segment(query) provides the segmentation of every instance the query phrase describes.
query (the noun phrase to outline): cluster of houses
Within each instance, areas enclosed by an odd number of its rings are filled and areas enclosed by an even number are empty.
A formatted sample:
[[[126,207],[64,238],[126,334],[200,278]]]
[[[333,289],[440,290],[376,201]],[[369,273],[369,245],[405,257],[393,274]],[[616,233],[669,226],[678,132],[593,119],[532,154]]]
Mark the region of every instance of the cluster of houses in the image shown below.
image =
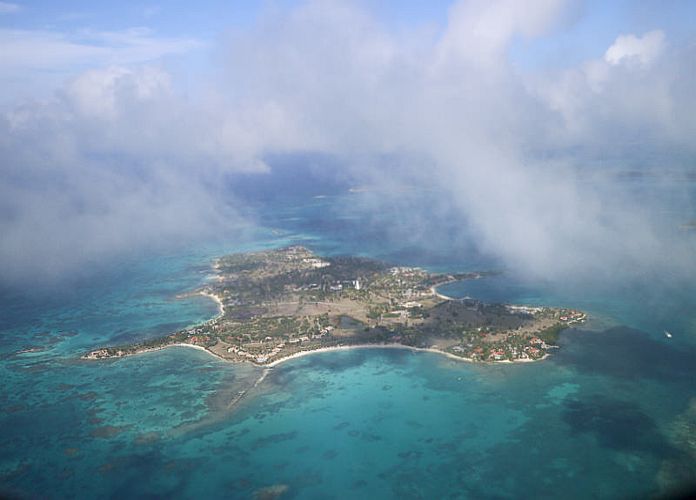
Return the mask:
[[[542,351],[538,348],[531,346],[526,346],[524,349],[525,352],[529,354],[530,357],[535,358],[539,357],[542,353]]]
[[[509,354],[512,359],[521,359],[519,360],[536,359],[540,357],[545,353],[541,349],[530,345],[526,346],[520,351],[515,347],[511,347]],[[503,348],[496,348],[489,351],[488,358],[489,361],[499,361],[508,359],[508,354]],[[483,354],[483,348],[478,348],[479,352],[476,352],[480,358]]]
[[[415,279],[420,281],[424,277],[424,273],[422,269],[415,267],[394,267],[389,269],[389,274],[392,276],[397,278],[397,283],[401,288],[404,284],[403,278],[411,280]],[[408,287],[402,292],[404,296],[408,298],[413,297],[428,297],[432,295],[432,290],[428,287],[420,286]]]
[[[346,287],[350,287],[356,290],[361,290],[361,285],[359,279],[354,280],[336,281],[332,283],[328,284],[328,290],[335,292],[342,291]],[[293,288],[293,292],[308,291],[314,291],[322,289],[322,285],[315,283],[310,284],[297,287]]]
[[[430,288],[418,287],[413,288],[408,288],[403,291],[403,296],[408,299],[412,298],[423,297],[430,297],[434,294]]]
[[[505,305],[508,312],[515,314],[515,313],[520,314],[535,315],[544,311],[544,307],[536,307],[520,305]]]
[[[262,352],[251,353],[243,347],[237,346],[231,346],[227,348],[227,352],[249,359],[258,363],[264,363],[281,352],[286,346],[286,344],[299,344],[322,338],[329,334],[333,329],[332,325],[321,328],[318,332],[311,335],[306,335],[298,337],[292,337],[285,342],[281,342],[276,344],[271,347],[268,343],[276,340],[269,336],[265,337],[263,341],[246,344],[246,348],[261,348]]]
[[[404,266],[400,267],[393,267],[389,269],[389,273],[393,276],[415,277],[419,277],[423,275],[424,271],[420,268],[416,267],[407,267]]]
[[[285,347],[285,343],[279,343],[270,350],[270,351],[259,354],[249,352],[240,347],[236,346],[232,346],[228,347],[227,352],[232,353],[238,356],[247,358],[258,363],[263,363],[267,362],[270,358],[276,355]]]
[[[420,308],[422,307],[422,304],[418,302],[412,301],[408,301],[401,304],[400,303],[400,307],[407,309]]]
[[[545,311],[545,307],[538,307],[519,305],[505,305],[507,311],[514,314],[524,314],[534,316]],[[563,310],[558,320],[571,324],[583,322],[586,318],[586,314],[582,312],[573,310]]]
[[[501,360],[505,358],[505,351],[502,349],[494,349],[489,352],[489,359],[496,360]]]
[[[205,327],[201,326],[188,329],[187,331],[190,337],[191,336],[201,334],[206,334],[209,327],[210,326],[218,326],[214,324],[213,325],[209,325],[210,323],[214,323],[213,322],[212,320],[208,322]]]
[[[115,356],[121,357],[125,354],[121,349],[112,354],[107,348],[103,348],[92,351],[87,354],[83,356],[83,359],[90,359],[94,360],[99,359],[104,359]]]
[[[529,344],[533,346],[538,346],[542,349],[546,349],[549,347],[548,346],[543,340],[538,337],[535,336],[529,339]]]
[[[537,359],[545,354],[545,350],[550,347],[541,339],[535,336],[529,339],[528,344],[520,349],[509,344],[507,348],[497,347],[490,349],[485,359],[489,361],[501,361],[509,358],[522,360]],[[456,353],[464,355],[468,354],[471,359],[480,360],[484,359],[484,348],[481,346],[474,347],[470,343],[468,347],[454,346],[451,350]]]
[[[359,279],[354,280],[347,280],[334,282],[333,284],[329,285],[329,291],[342,291],[344,288],[346,286],[354,288],[356,290],[360,290],[361,288]]]
[[[584,321],[586,318],[586,314],[578,311],[571,311],[559,317],[560,321],[566,322],[569,324],[579,323]]]
[[[304,258],[303,257],[302,262],[309,265],[313,268],[317,269],[327,267],[331,264],[318,258]]]
[[[405,319],[411,317],[410,310],[420,308],[422,308],[422,304],[418,302],[412,301],[409,301],[398,304],[398,308],[388,312],[387,314],[394,317],[398,317],[401,319]]]
[[[545,353],[541,349],[531,346],[526,346],[520,351],[515,347],[511,348],[510,353],[512,359],[521,359],[519,360],[536,359],[540,357]],[[503,360],[508,358],[508,355],[504,349],[499,348],[489,351],[488,360],[495,361]]]

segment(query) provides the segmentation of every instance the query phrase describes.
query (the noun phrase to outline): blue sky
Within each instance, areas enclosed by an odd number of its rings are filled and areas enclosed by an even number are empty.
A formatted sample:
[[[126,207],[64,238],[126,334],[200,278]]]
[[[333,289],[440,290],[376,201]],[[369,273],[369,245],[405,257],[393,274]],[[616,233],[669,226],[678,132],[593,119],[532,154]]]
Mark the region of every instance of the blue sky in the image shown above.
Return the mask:
[[[663,29],[675,43],[694,43],[696,20],[696,2],[681,0],[646,0],[642,1],[628,0],[588,0],[577,4],[575,11],[568,21],[548,36],[519,41],[512,49],[512,57],[524,64],[536,67],[561,67],[574,65],[583,60],[590,59],[602,53],[618,35],[629,33],[643,33],[656,29]]]
[[[194,2],[179,0],[161,2],[75,0],[64,2],[20,0],[0,3],[0,31],[22,30],[23,37],[37,36],[36,51],[42,51],[48,35],[59,37],[64,41],[89,47],[116,48],[117,54],[60,58],[40,63],[39,74],[35,64],[11,64],[3,69],[1,104],[47,94],[75,74],[92,66],[140,62],[158,62],[183,75],[187,72],[204,72],[216,66],[220,41],[230,34],[251,30],[268,12],[291,11],[304,3],[297,0],[256,1],[248,0],[209,0]],[[598,0],[570,1],[563,19],[547,33],[532,37],[518,36],[509,47],[508,54],[513,63],[522,70],[553,69],[572,66],[601,55],[618,35],[626,33],[640,34],[656,29],[663,30],[671,42],[678,44],[694,43],[694,28],[696,24],[696,2],[684,0],[606,1]],[[369,12],[386,32],[408,34],[413,30],[428,31],[434,40],[445,29],[451,2],[444,0],[408,0],[394,1],[360,0],[351,3]],[[148,44],[154,47],[146,54],[128,52],[128,45],[141,47]],[[190,85],[190,77],[181,76],[180,85]]]
[[[297,0],[256,1],[252,0],[203,0],[196,2],[172,0],[166,2],[116,1],[41,1],[19,0],[14,2],[2,2],[8,6],[17,6],[0,16],[0,27],[7,28],[37,30],[77,31],[86,29],[100,31],[120,31],[138,27],[150,27],[158,36],[175,37],[192,37],[203,40],[212,40],[228,29],[250,27],[265,10],[290,8],[301,3]],[[572,47],[573,53],[588,56],[605,46],[619,34],[648,31],[658,27],[670,33],[670,37],[681,40],[693,36],[693,27],[696,22],[696,3],[688,0],[615,0],[611,1],[588,0],[577,3],[574,14],[564,28],[535,43],[521,44],[531,58],[537,51],[542,59],[550,49],[544,45],[558,44],[566,48]],[[407,0],[391,1],[361,0],[356,3],[375,13],[380,22],[393,29],[423,25],[445,26],[447,11],[452,2],[444,0]]]

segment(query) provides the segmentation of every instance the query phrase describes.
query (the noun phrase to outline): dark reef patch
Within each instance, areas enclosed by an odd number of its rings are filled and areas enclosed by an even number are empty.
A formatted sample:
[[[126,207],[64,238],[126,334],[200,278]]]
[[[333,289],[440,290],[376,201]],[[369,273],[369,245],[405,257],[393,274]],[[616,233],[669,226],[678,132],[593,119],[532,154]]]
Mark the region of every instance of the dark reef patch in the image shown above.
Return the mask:
[[[609,398],[602,395],[597,395],[586,399],[569,398],[564,401],[562,416],[563,421],[570,426],[572,432],[579,433],[589,433],[595,436],[599,443],[606,448],[617,450],[648,453],[661,457],[672,456],[678,452],[660,432],[654,420],[648,415],[635,403]]]
[[[696,357],[696,352],[693,348],[677,347],[672,343],[655,339],[640,331],[626,327],[616,327],[600,332],[577,330],[571,335],[561,337],[561,349],[551,358],[552,362],[569,365],[581,371],[595,374],[600,373],[611,377],[633,379],[637,373],[644,377],[672,383],[683,383],[691,386],[696,378],[696,366],[693,362]]]
[[[256,449],[280,442],[285,441],[291,440],[296,438],[298,433],[297,431],[293,431],[293,432],[273,434],[265,437],[256,439],[252,445],[252,449],[256,450]]]

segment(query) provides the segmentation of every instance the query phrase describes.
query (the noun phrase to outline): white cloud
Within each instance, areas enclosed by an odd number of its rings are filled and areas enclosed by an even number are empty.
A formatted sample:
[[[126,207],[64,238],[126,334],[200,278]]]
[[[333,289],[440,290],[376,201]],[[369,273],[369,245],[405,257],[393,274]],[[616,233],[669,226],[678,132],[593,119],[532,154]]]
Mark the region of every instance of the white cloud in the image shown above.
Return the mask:
[[[132,69],[118,66],[113,66],[100,70],[89,70],[72,81],[66,91],[82,115],[93,117],[114,118],[116,113],[121,110],[117,107],[117,101],[123,92],[128,92],[138,101],[146,101],[151,99],[169,95],[171,91],[170,79],[169,75],[160,69],[144,67],[136,71]]]
[[[604,58],[609,64],[614,65],[626,63],[636,62],[644,67],[650,65],[663,52],[665,45],[665,34],[660,30],[655,30],[647,33],[640,38],[632,34],[626,35],[620,35],[610,47],[606,51]]]
[[[495,2],[459,2],[451,9],[448,25],[434,42],[430,35],[393,35],[355,5],[338,1],[309,2],[287,11],[271,11],[251,30],[231,34],[221,49],[220,80],[206,86],[215,90],[188,100],[177,94],[175,82],[160,68],[130,64],[143,58],[135,39],[151,46],[148,32],[128,32],[102,36],[110,48],[125,46],[124,62],[81,73],[50,102],[19,107],[5,114],[0,135],[0,231],[0,261],[5,269],[27,270],[36,262],[77,261],[71,242],[79,241],[92,258],[109,248],[196,233],[196,220],[210,230],[225,222],[222,196],[213,188],[227,172],[264,171],[267,154],[315,151],[343,159],[356,175],[388,187],[411,183],[437,191],[453,213],[470,221],[478,244],[520,270],[556,278],[576,273],[586,276],[609,271],[691,266],[689,242],[665,236],[659,215],[624,193],[618,184],[582,169],[585,157],[634,150],[637,142],[656,151],[695,151],[692,133],[695,129],[693,49],[657,56],[665,38],[645,35],[638,45],[617,40],[610,61],[601,56],[561,73],[517,74],[505,57],[508,45],[518,36],[536,36],[556,26],[567,4],[555,2],[522,3],[503,0]],[[60,37],[56,59],[92,61],[101,46]],[[434,224],[438,215],[427,213],[419,218]],[[388,164],[373,159],[387,156],[399,159]],[[563,154],[580,149],[584,156]]]
[[[250,160],[237,151],[230,153],[222,145],[210,140],[210,135],[220,125],[214,111],[187,103],[171,92],[168,75],[158,68],[146,67],[110,67],[103,70],[91,70],[79,76],[51,101],[26,104],[0,115],[0,234],[0,267],[3,280],[59,279],[79,270],[82,265],[146,247],[171,245],[223,231],[231,232],[246,224],[231,205],[232,200],[212,187],[219,184],[225,172],[249,168]]]
[[[693,46],[667,53],[664,49],[667,42],[663,31],[654,30],[641,37],[622,35],[609,47],[603,57],[587,61],[580,65],[554,74],[535,75],[528,82],[528,91],[537,96],[563,119],[562,140],[569,146],[581,145],[585,149],[597,152],[604,148],[612,152],[614,156],[619,152],[630,153],[638,142],[642,147],[667,152],[671,150],[695,153],[687,131],[695,129],[696,121],[691,116],[696,109],[690,96],[696,84],[693,77],[691,60],[694,56]]]
[[[504,51],[513,37],[517,35],[528,37],[538,36],[551,28],[563,18],[562,14],[567,11],[572,3],[567,0],[537,0],[521,2],[513,0],[486,1],[482,0],[460,0],[452,5],[449,12],[447,29],[440,41],[440,57],[461,59],[482,64],[499,64],[504,62]],[[452,64],[451,59],[446,64]]]
[[[665,36],[651,33],[640,39],[639,50],[620,42],[623,52],[608,51],[622,63],[636,57],[642,71],[635,72],[632,64],[612,64],[599,57],[562,73],[516,74],[505,55],[515,36],[536,36],[556,27],[572,4],[559,2],[526,3],[502,1],[491,2],[460,1],[451,8],[447,26],[436,42],[405,44],[342,2],[308,4],[286,16],[264,20],[254,32],[236,37],[229,58],[230,85],[258,108],[270,102],[295,132],[286,149],[313,149],[355,160],[356,170],[386,186],[410,179],[445,194],[476,231],[479,244],[517,268],[540,275],[559,277],[575,272],[587,277],[600,273],[682,266],[692,270],[688,237],[679,242],[664,236],[664,222],[639,200],[632,199],[609,177],[587,173],[596,184],[584,183],[584,160],[609,154],[630,161],[643,160],[635,153],[637,144],[660,155],[676,151],[696,152],[693,142],[684,132],[696,126],[692,94],[696,83],[687,62],[693,54],[681,54],[678,61],[658,58]],[[394,154],[402,158],[398,168],[375,165],[361,169],[362,157]]]

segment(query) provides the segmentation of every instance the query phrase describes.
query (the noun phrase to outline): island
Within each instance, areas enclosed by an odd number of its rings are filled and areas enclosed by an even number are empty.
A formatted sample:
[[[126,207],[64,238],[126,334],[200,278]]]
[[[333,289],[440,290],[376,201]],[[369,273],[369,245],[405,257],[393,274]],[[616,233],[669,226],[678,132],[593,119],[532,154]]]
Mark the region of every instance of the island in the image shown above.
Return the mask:
[[[321,257],[301,245],[286,248],[227,255],[214,262],[215,280],[198,292],[213,298],[220,305],[220,314],[210,321],[157,338],[132,345],[99,348],[84,355],[85,360],[116,358],[178,345],[200,348],[226,360],[272,366],[290,358],[321,350],[367,346],[394,347],[428,350],[471,362],[526,362],[544,359],[557,344],[559,333],[572,325],[586,321],[586,314],[574,309],[486,303],[473,299],[454,299],[438,293],[437,286],[454,281],[480,279],[488,273],[434,274],[415,267],[395,267],[377,260],[351,256]]]

